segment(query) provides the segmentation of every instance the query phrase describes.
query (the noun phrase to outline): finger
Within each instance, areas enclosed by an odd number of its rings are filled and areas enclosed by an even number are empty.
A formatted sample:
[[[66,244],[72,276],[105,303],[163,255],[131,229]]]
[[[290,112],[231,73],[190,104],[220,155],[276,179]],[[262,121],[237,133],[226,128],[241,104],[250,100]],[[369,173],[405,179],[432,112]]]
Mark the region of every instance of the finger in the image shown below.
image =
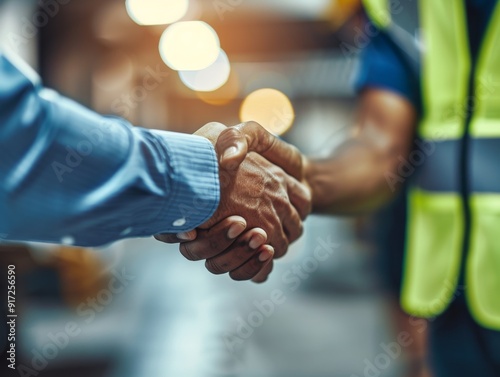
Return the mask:
[[[274,263],[272,257],[264,266],[258,274],[251,279],[255,283],[261,283],[266,282],[268,278],[273,269]]]
[[[241,164],[248,152],[255,152],[261,155],[271,162],[280,167],[289,174],[299,180],[303,180],[303,156],[297,148],[281,140],[267,131],[262,126],[255,122],[247,122],[242,124],[223,130],[219,136],[216,145],[216,150],[221,157],[220,162],[221,166],[228,169],[233,169]]]
[[[242,234],[245,230],[247,225],[245,219],[239,216],[231,216],[216,224],[211,228],[207,230],[203,230],[199,229],[197,238],[194,241],[182,243],[179,248],[182,255],[188,259],[193,261],[207,259],[215,256],[223,252],[234,242],[236,238]]]
[[[239,281],[249,280],[257,276],[264,267],[270,263],[272,263],[274,252],[272,247],[268,245],[263,245],[258,251],[260,252],[257,254],[244,264],[238,268],[230,272],[231,279]]]
[[[303,223],[298,212],[293,206],[289,206],[288,215],[282,218],[282,222],[283,230],[287,238],[289,244],[295,241],[302,236],[303,232]],[[280,256],[276,256],[279,258]]]
[[[192,230],[192,231],[175,234],[159,234],[154,236],[155,239],[162,242],[172,244],[195,240],[197,236],[197,232],[196,230]]]
[[[243,132],[233,126],[221,132],[215,145],[215,148],[219,157],[219,161],[221,168],[229,170],[235,170],[244,160],[249,152],[248,147],[248,143]]]
[[[295,208],[299,214],[301,219],[305,220],[312,210],[312,198],[310,189],[292,177],[288,176],[285,179],[287,187],[287,191],[289,199],[291,203]]]
[[[281,226],[277,229],[273,229],[273,232],[269,238],[268,244],[269,244],[274,248],[274,252],[275,258],[279,258],[283,257],[286,253],[288,249],[289,243],[288,238],[283,227]]]
[[[207,259],[206,263],[206,267],[212,274],[221,274],[229,272],[240,267],[253,257],[259,254],[259,248],[267,242],[267,235],[265,231],[259,228],[255,228],[247,232],[238,238],[235,243],[224,252],[212,258]]]

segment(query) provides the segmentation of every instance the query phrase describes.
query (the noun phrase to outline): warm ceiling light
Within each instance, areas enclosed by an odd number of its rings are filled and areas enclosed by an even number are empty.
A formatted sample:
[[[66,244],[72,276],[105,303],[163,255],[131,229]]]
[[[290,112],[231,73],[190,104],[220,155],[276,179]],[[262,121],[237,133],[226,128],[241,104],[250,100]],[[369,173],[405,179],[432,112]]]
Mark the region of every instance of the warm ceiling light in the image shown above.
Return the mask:
[[[295,116],[294,110],[290,99],[283,93],[275,89],[266,88],[258,90],[250,94],[244,101],[241,107],[240,114],[240,118],[242,122],[251,121],[256,121],[270,132],[277,135],[281,135],[288,131],[294,122]]]
[[[184,22],[179,22],[168,27],[163,34],[160,40],[159,48],[160,54],[163,60],[171,69],[181,71],[197,71],[205,69],[214,63],[217,59],[220,53],[220,41],[214,29],[206,23],[201,21],[186,21]]]
[[[240,84],[239,79],[237,75],[233,69],[231,72],[227,82],[220,88],[214,91],[210,92],[203,92],[197,91],[196,94],[199,99],[208,104],[216,106],[222,106],[226,105],[231,102],[237,98],[240,92]]]
[[[126,4],[127,12],[134,22],[140,25],[158,25],[174,23],[184,17],[188,10],[189,4],[189,0],[126,0]]]
[[[228,80],[231,70],[229,59],[224,51],[221,49],[217,60],[211,65],[203,70],[195,71],[180,71],[179,74],[181,80],[187,87],[195,91],[206,92],[211,92],[216,90],[223,86]]]

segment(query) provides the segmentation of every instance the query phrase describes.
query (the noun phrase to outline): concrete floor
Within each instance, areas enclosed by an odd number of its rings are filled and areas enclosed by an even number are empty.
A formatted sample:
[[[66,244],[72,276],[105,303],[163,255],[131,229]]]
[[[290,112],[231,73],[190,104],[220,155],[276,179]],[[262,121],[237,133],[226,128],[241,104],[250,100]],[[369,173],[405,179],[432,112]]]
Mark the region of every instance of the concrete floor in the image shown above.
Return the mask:
[[[391,326],[382,295],[378,288],[370,252],[353,239],[351,223],[322,217],[308,219],[306,234],[290,251],[288,256],[278,262],[270,280],[262,285],[232,281],[226,276],[213,276],[206,271],[203,264],[186,261],[178,252],[176,246],[165,245],[152,240],[136,240],[123,242],[99,252],[107,258],[110,270],[120,271],[124,268],[133,278],[124,291],[118,294],[88,325],[79,313],[34,304],[25,317],[23,331],[27,350],[41,348],[47,343],[47,333],[60,331],[70,319],[82,324],[82,334],[70,342],[51,363],[51,367],[78,360],[83,363],[102,359],[113,360],[110,377],[178,376],[183,377],[321,377],[401,376],[403,361],[395,358],[377,374],[365,374],[366,363],[374,361],[381,352],[380,343],[391,341]],[[311,261],[316,248],[330,241],[336,244],[329,258],[317,264]],[[298,266],[310,272],[300,277],[294,273]],[[282,292],[272,308],[268,305],[278,292]]]
[[[141,280],[135,295],[141,299],[135,305],[139,322],[137,340],[129,349],[124,366],[115,376],[171,376],[306,377],[363,376],[368,362],[381,352],[379,344],[391,339],[390,325],[382,296],[378,289],[369,253],[353,240],[349,222],[313,217],[308,223],[306,236],[290,252],[288,257],[278,262],[270,280],[264,285],[233,282],[226,276],[211,276],[205,271],[202,263],[190,263],[179,257],[176,248],[146,241],[127,243],[127,248],[136,259],[133,264]],[[333,255],[305,278],[291,285],[290,279],[296,266],[308,266],[303,262],[312,255],[314,250],[311,246],[328,237],[333,238],[338,245]],[[379,375],[388,376],[401,375],[402,360],[391,360],[391,364]],[[269,303],[275,290],[282,292],[280,303],[259,312],[258,307]]]

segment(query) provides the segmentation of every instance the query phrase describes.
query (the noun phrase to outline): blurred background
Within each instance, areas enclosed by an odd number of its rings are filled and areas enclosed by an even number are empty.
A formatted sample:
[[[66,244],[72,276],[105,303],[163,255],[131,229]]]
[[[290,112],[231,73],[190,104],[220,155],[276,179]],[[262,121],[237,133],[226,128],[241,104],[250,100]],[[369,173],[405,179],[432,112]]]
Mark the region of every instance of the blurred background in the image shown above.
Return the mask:
[[[405,321],[396,308],[401,256],[389,254],[378,246],[382,234],[376,218],[340,218],[312,216],[306,223],[306,233],[277,264],[269,281],[262,285],[232,282],[227,276],[211,276],[202,264],[185,261],[175,247],[147,239],[126,241],[95,250],[45,245],[1,245],[2,270],[14,262],[17,269],[18,331],[18,354],[26,376],[193,377],[229,376],[254,377],[417,376],[412,365],[418,362],[421,350],[417,346],[393,353],[387,345],[395,341]],[[136,126],[191,133],[212,120],[229,125],[255,119],[311,156],[326,156],[350,133],[355,107],[355,84],[359,48],[351,48],[363,25],[360,0],[64,0],[32,1],[11,0],[0,7],[0,42],[17,52],[40,73],[45,84],[99,112],[125,117]],[[0,336],[0,347],[4,349],[6,336]],[[390,233],[390,223],[384,222],[385,231]],[[196,52],[184,46],[195,43]]]

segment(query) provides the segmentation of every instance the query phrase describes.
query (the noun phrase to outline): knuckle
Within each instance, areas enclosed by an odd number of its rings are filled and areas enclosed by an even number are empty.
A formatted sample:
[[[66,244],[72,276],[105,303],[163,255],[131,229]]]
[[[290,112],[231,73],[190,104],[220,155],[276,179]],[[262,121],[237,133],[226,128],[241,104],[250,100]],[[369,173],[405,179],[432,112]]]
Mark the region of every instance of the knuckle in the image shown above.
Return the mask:
[[[305,220],[310,213],[312,208],[311,203],[311,201],[307,198],[302,197],[298,197],[297,204],[297,209],[302,220]]]
[[[303,235],[305,230],[304,225],[302,222],[300,222],[298,232],[298,237],[296,238],[300,238]]]
[[[284,236],[282,238],[281,236],[275,247],[275,259],[278,259],[283,257],[286,253],[288,249],[288,242]]]
[[[252,279],[258,272],[258,268],[257,268],[251,263],[247,263],[247,264],[241,267],[240,269],[236,270],[230,272],[230,276],[232,280],[239,281],[243,281]]]
[[[309,201],[307,201],[299,208],[299,212],[301,219],[301,220],[305,220],[311,212],[311,205]]]
[[[268,272],[261,274],[253,279],[254,282],[257,283],[263,283],[267,281],[269,277],[270,273]]]
[[[290,242],[293,242],[300,238],[303,235],[304,231],[304,226],[302,222],[300,222],[294,229],[294,231],[290,240]]]
[[[262,130],[263,128],[258,122],[254,121],[248,121],[244,123],[244,128],[248,129],[250,131],[257,132]]]
[[[227,272],[227,263],[220,263],[217,259],[213,258],[209,259],[207,259],[205,265],[207,270],[213,274],[218,275],[223,274]]]
[[[285,221],[291,217],[291,212],[290,203],[285,199],[281,196],[278,196],[274,202],[274,206],[276,213],[277,219],[273,220],[276,222],[282,223],[280,222]]]
[[[191,261],[197,261],[201,259],[194,253],[192,249],[192,244],[189,242],[188,242],[181,244],[179,247],[179,249],[182,255],[187,259]]]
[[[286,192],[282,190],[281,190],[278,196],[278,203],[283,207],[290,207],[290,202]]]
[[[235,247],[239,249],[244,249],[248,248],[249,241],[245,238],[240,237],[235,243]],[[239,253],[234,253],[234,255],[237,255]]]
[[[229,139],[236,139],[241,137],[242,135],[241,131],[238,129],[234,127],[230,127],[223,131],[224,132],[224,136],[228,138]]]
[[[268,280],[269,276],[273,270],[274,263],[272,261],[263,267],[261,269],[257,274],[252,280],[253,282],[258,283],[263,283]]]
[[[270,192],[276,193],[277,198],[281,197],[280,196],[279,194],[281,186],[279,182],[275,179],[269,179],[266,185],[266,189]]]
[[[238,241],[238,245],[237,246],[233,251],[231,255],[232,260],[233,264],[237,265],[247,262],[249,257],[250,257],[257,252],[257,251],[250,248],[249,244],[249,240],[240,240],[242,241]]]
[[[220,243],[217,237],[211,237],[208,241],[209,245],[209,249],[214,252],[221,251],[221,252],[224,250],[218,250],[222,247],[220,247]]]
[[[160,235],[155,235],[154,238],[159,241],[165,243],[177,243],[179,242],[176,236],[167,234],[158,234]]]

